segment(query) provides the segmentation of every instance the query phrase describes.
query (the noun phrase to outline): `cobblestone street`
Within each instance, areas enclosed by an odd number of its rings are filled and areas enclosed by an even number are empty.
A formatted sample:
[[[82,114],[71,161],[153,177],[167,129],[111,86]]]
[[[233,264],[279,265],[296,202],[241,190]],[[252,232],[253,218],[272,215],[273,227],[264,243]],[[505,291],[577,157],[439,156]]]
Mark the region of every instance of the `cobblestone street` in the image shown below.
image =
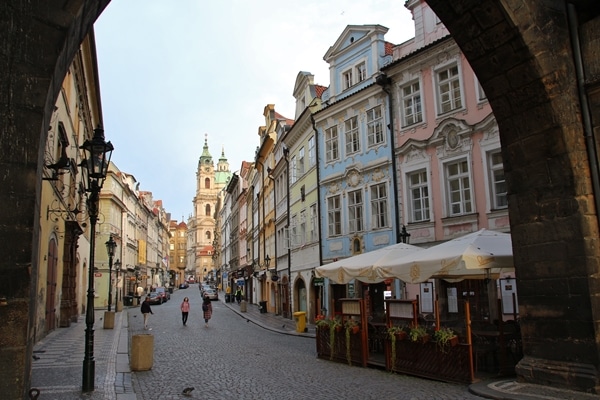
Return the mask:
[[[193,285],[189,289],[176,291],[167,303],[154,306],[149,325],[153,331],[144,331],[141,314],[138,308],[129,309],[129,335],[148,333],[154,334],[154,361],[152,370],[132,373],[133,386],[138,400],[173,399],[189,398],[202,399],[333,399],[346,398],[369,399],[478,399],[482,398],[469,393],[467,385],[449,384],[394,374],[379,370],[357,367],[316,359],[315,339],[272,332],[249,322],[220,301],[213,301],[213,316],[207,329],[202,319],[201,298],[197,285]],[[179,306],[184,296],[190,297],[191,309],[187,326],[182,325]],[[182,396],[182,390],[187,387],[195,387],[190,396]]]

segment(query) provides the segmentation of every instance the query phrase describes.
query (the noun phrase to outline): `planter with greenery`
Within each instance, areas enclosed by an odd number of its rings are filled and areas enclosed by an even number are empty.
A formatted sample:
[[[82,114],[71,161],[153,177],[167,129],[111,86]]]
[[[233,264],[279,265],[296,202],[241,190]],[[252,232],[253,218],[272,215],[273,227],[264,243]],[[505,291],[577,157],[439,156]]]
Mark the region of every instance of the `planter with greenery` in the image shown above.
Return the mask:
[[[416,325],[415,326],[411,326],[408,335],[411,341],[414,342],[418,342],[425,343],[429,341],[430,339],[430,334],[429,334],[424,326]]]
[[[443,327],[433,333],[433,338],[441,352],[447,352],[447,348],[450,346],[456,346],[458,343],[458,337],[452,329]]]
[[[393,370],[396,360],[396,341],[405,339],[407,335],[405,328],[400,326],[392,326],[388,328],[387,332],[389,336],[391,343],[391,364],[392,368],[389,370]]]
[[[352,365],[351,358],[351,333],[354,334],[358,333],[360,331],[360,327],[359,322],[351,318],[344,322],[345,327],[346,349],[346,357],[349,365]]]

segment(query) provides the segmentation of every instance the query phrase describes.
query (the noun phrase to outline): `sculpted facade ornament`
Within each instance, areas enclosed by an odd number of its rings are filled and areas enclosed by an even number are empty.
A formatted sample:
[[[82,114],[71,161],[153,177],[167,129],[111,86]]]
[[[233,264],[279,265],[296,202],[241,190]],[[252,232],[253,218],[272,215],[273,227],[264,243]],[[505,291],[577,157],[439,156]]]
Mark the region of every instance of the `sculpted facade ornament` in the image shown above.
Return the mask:
[[[348,186],[353,187],[355,187],[362,183],[362,178],[360,174],[355,170],[351,170],[353,171],[350,171],[347,177]]]

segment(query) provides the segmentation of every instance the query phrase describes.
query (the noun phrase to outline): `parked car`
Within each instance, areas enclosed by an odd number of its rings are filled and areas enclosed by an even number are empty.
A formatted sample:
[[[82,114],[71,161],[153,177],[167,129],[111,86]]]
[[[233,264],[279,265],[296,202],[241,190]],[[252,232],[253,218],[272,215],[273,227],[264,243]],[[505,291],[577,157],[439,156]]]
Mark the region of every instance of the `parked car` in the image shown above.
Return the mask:
[[[210,288],[206,288],[203,292],[202,296],[204,297],[208,297],[211,300],[218,300],[218,292],[214,289]]]
[[[179,286],[179,289],[186,289],[190,286],[189,285],[187,282],[183,282],[185,283],[181,283]]]
[[[151,292],[147,295],[149,298],[149,303],[152,305],[160,305],[164,302],[161,294],[157,292]]]
[[[163,297],[163,302],[170,300],[170,294],[168,290],[164,287],[158,287],[154,290],[158,293]]]

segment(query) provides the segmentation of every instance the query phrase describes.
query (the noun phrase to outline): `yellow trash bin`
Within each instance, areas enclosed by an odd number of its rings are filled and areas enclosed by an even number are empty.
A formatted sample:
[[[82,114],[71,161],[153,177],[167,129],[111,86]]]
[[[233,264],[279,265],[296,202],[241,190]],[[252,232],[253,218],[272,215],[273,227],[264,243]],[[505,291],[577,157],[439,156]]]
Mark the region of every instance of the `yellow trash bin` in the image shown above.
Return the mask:
[[[298,311],[300,312],[294,312],[293,315],[296,322],[296,332],[303,333],[306,331],[306,312],[302,311]]]

